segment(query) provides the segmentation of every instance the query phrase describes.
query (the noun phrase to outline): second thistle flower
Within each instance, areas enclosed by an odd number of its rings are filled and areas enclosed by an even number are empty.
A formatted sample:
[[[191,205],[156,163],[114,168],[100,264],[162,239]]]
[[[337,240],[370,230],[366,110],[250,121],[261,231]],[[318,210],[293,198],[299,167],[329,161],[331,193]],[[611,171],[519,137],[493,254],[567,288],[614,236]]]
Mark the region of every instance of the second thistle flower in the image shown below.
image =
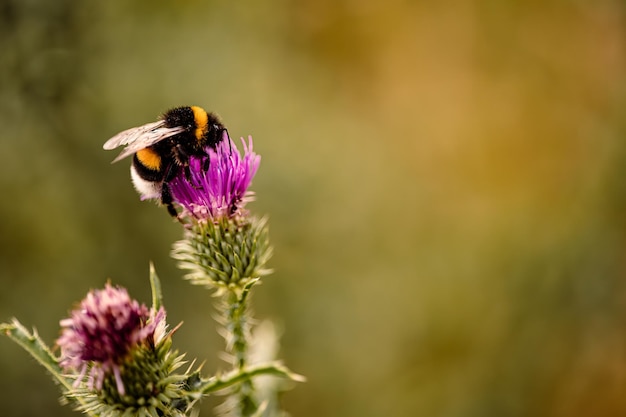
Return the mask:
[[[60,321],[63,331],[57,342],[61,349],[61,358],[60,365],[67,370],[75,369],[83,376],[90,367],[89,388],[101,389],[106,375],[114,375],[118,392],[124,396],[126,390],[122,378],[120,368],[132,349],[144,343],[149,339],[154,343],[156,328],[164,325],[165,313],[163,309],[157,312],[151,311],[145,306],[130,298],[126,290],[107,284],[104,289],[90,292],[77,309],[71,313],[71,317]],[[82,376],[76,382],[81,382]]]
[[[74,391],[67,394],[69,398],[80,398],[80,409],[84,412],[102,416],[116,416],[126,413],[132,415],[160,416],[181,415],[170,405],[184,397],[181,388],[184,375],[172,374],[182,363],[182,358],[172,351],[170,333],[166,332],[165,309],[151,309],[131,298],[125,289],[107,284],[104,289],[91,291],[71,313],[70,317],[61,321],[62,333],[57,342],[61,352],[59,364],[67,375],[74,378]]]

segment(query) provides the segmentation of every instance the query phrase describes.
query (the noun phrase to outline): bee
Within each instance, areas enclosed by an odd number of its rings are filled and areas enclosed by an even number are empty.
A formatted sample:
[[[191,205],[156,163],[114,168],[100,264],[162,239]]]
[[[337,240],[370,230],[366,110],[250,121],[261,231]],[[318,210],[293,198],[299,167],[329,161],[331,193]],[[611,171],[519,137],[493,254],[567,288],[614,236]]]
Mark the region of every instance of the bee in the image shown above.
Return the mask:
[[[177,219],[178,214],[173,204],[173,198],[168,184],[183,170],[187,178],[190,178],[189,159],[193,156],[207,156],[207,146],[214,149],[222,140],[227,130],[216,115],[196,106],[185,106],[171,109],[164,113],[158,121],[125,130],[110,138],[102,147],[106,150],[111,150],[124,145],[125,149],[111,162],[114,163],[132,155],[131,174],[133,184],[142,199],[156,199],[166,206],[169,214]]]

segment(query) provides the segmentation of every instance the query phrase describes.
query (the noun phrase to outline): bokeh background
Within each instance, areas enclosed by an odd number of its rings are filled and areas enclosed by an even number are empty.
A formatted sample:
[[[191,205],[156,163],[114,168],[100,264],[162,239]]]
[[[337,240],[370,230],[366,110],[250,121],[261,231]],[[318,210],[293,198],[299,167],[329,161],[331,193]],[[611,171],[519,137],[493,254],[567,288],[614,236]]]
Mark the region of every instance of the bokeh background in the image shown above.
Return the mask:
[[[0,3],[0,322],[16,316],[51,344],[58,335],[58,321],[89,289],[101,287],[108,278],[149,303],[148,262],[153,260],[162,279],[170,323],[185,322],[175,338],[176,347],[205,363],[207,372],[226,367],[216,356],[224,342],[216,335],[209,294],[184,282],[168,252],[182,232],[161,207],[139,200],[129,181],[128,162],[109,165],[116,153],[102,151],[104,141],[120,130],[148,122],[172,106],[197,104],[220,114],[234,137],[252,134],[263,162],[253,185],[258,199],[249,208],[270,218],[275,272],[257,289],[253,300],[257,317],[273,319],[283,330],[281,356],[292,369],[310,379],[284,394],[282,406],[294,416],[568,416],[625,416],[626,406],[626,4],[620,0],[527,2],[486,0],[434,2],[347,0],[236,2],[231,1],[103,2],[4,0]],[[58,406],[58,389],[26,353],[6,338],[0,338],[0,414],[10,416],[76,416],[70,408]],[[211,415],[217,400],[203,402],[202,415]]]

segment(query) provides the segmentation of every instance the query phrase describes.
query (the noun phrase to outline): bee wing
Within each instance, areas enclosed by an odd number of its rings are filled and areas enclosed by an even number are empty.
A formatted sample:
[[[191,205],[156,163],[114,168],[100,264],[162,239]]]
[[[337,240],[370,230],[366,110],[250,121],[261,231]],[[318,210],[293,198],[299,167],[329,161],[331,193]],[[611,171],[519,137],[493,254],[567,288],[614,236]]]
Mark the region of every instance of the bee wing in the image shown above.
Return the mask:
[[[177,127],[169,128],[165,127],[165,121],[159,121],[128,129],[119,133],[110,139],[103,145],[103,149],[107,150],[111,150],[123,145],[127,145],[124,149],[112,162],[113,163],[120,160],[160,141],[168,138],[184,131],[184,127]]]

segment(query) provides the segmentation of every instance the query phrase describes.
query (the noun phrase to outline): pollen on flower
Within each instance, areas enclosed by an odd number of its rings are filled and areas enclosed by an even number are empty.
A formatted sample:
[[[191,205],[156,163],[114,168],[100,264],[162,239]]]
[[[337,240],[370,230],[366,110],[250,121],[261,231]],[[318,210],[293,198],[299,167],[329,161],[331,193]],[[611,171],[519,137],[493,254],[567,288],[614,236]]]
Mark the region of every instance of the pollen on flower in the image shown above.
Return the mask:
[[[248,136],[248,143],[242,137],[242,142],[244,151],[242,155],[225,131],[224,138],[214,149],[208,147],[206,156],[190,158],[189,167],[189,173],[182,172],[169,184],[173,199],[185,209],[184,215],[203,220],[212,219],[229,218],[243,214],[243,208],[247,202],[252,201],[253,195],[248,189],[260,163],[260,156],[253,152],[252,138]]]
[[[130,298],[126,289],[106,284],[105,289],[91,291],[71,313],[69,318],[60,321],[62,332],[56,343],[61,349],[60,365],[66,372],[77,371],[78,377],[75,384],[79,385],[89,370],[88,385],[90,389],[101,389],[105,377],[110,373],[114,376],[118,392],[123,396],[125,391],[119,366],[132,349],[148,340],[154,340],[155,330],[165,321],[165,313],[163,309],[156,312]]]

